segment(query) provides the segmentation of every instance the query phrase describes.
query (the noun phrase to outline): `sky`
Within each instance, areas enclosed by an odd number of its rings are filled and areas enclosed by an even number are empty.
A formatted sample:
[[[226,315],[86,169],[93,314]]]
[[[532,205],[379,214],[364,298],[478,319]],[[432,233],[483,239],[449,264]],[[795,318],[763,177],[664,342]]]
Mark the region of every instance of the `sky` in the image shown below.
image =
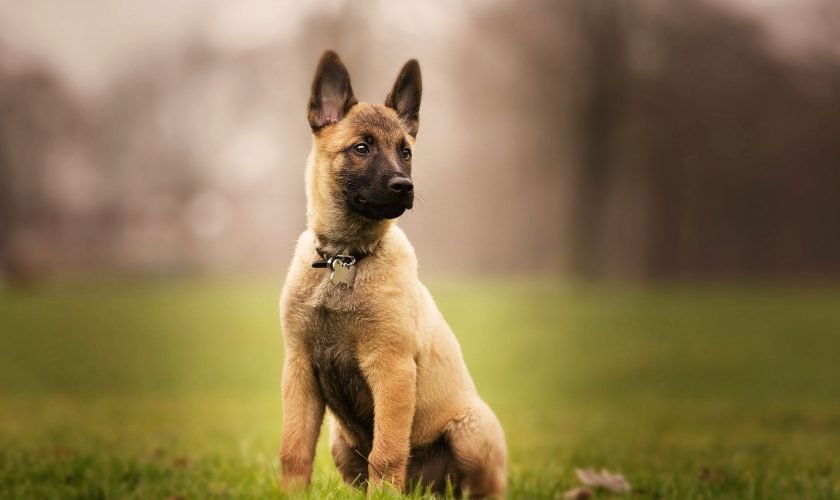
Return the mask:
[[[83,96],[96,96],[123,67],[131,64],[132,58],[143,54],[173,47],[195,38],[202,39],[215,48],[233,51],[244,50],[298,35],[301,20],[317,9],[332,9],[342,4],[344,0],[329,0],[316,2],[205,0],[148,0],[144,2],[117,2],[110,0],[83,0],[72,2],[57,0],[30,0],[26,2],[0,1],[0,42],[11,49],[11,54],[0,54],[9,65],[32,59],[45,62],[66,78],[73,89]],[[392,17],[403,24],[406,36],[416,35],[417,29],[448,29],[458,17],[457,9],[438,2],[425,3],[423,10],[387,2],[371,2],[380,9],[402,11],[407,15]]]
[[[230,0],[148,0],[144,2],[116,2],[112,0],[83,0],[71,2],[60,0],[29,0],[25,2],[0,1],[0,40],[12,53],[1,54],[8,66],[32,59],[44,61],[64,76],[72,89],[82,96],[96,96],[119,71],[139,55],[176,46],[192,38],[202,38],[218,48],[229,50],[247,49],[285,37],[293,37],[300,28],[299,20],[315,9],[333,9],[344,0],[329,0],[318,2],[281,2],[264,0],[245,2]],[[840,10],[824,0],[705,0],[727,6],[762,21],[770,34],[769,39],[784,53],[795,54],[819,44],[834,43],[833,51],[840,57],[840,38],[827,39],[826,30],[814,30],[815,23],[836,22],[828,37],[840,33]],[[416,28],[445,30],[457,28],[458,16],[457,8],[438,2],[425,3],[423,9],[414,9],[401,2],[372,2],[365,5],[407,13],[388,17],[405,24],[406,37],[416,34]]]

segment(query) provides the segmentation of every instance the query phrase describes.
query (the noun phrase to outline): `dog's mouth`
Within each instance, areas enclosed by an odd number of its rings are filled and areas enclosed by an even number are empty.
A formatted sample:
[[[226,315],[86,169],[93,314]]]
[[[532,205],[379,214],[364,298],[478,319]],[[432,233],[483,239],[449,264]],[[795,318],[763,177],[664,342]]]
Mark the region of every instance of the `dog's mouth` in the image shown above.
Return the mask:
[[[363,196],[355,196],[350,204],[350,207],[352,211],[367,218],[377,220],[398,218],[407,210],[412,208],[413,204],[413,197],[396,202],[379,203],[371,201]]]

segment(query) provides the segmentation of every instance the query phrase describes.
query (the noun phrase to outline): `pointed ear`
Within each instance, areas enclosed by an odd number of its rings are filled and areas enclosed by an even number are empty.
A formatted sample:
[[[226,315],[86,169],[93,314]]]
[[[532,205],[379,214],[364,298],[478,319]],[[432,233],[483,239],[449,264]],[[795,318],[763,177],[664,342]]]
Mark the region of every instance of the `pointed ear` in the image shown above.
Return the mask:
[[[336,123],[344,117],[353,105],[358,102],[353,94],[349,75],[341,60],[335,52],[329,50],[324,53],[320,61],[313,81],[308,110],[308,119],[313,131],[317,131],[325,126]]]
[[[400,117],[412,136],[416,137],[419,125],[419,112],[422,90],[422,85],[420,69],[418,62],[413,59],[405,64],[396,80],[393,88],[385,100],[385,105],[395,110]]]

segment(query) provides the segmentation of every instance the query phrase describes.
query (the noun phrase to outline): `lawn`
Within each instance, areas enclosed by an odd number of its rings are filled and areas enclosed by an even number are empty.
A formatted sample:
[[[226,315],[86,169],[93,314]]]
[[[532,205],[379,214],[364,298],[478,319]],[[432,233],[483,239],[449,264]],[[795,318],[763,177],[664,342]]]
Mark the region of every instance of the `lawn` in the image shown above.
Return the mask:
[[[432,283],[431,289],[458,336],[480,392],[500,416],[510,446],[510,498],[557,498],[578,483],[574,470],[583,466],[622,472],[634,489],[623,498],[840,498],[840,292],[753,289],[667,290],[590,289],[522,281],[461,283]],[[276,481],[282,408],[279,388],[282,348],[277,316],[278,281],[194,281],[78,284],[0,291],[0,498],[282,498]],[[310,498],[364,497],[340,483],[322,436]]]

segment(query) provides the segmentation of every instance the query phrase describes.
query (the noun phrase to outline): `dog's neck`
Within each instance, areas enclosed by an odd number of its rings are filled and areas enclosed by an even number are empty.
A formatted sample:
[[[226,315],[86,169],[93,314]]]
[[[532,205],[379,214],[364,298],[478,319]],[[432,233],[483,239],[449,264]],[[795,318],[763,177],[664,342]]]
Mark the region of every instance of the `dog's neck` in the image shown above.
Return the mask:
[[[319,212],[309,216],[308,226],[315,236],[318,251],[327,256],[334,256],[340,254],[349,254],[357,257],[373,254],[379,248],[383,238],[392,224],[391,220],[376,221],[370,220],[354,214],[346,214],[346,216],[328,217]],[[335,211],[330,211],[335,215]]]

